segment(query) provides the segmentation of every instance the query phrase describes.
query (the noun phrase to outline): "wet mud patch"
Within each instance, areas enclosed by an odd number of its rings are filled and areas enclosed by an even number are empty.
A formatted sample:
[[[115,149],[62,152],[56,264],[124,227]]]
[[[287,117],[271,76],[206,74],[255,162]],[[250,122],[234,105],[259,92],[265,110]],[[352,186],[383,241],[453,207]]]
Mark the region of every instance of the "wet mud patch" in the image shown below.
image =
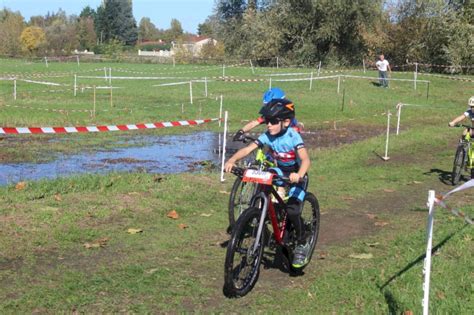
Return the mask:
[[[322,129],[311,131],[303,132],[302,137],[307,148],[322,148],[335,147],[340,145],[349,144],[384,134],[385,129],[382,127],[377,127],[364,125],[350,124],[341,128],[337,127],[332,129]]]

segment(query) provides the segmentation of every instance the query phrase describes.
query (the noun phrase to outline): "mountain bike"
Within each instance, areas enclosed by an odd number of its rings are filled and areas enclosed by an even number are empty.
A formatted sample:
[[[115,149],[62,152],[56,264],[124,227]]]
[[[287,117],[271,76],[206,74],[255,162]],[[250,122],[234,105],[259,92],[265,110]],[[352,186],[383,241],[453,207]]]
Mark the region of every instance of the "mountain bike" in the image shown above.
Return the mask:
[[[261,188],[251,199],[250,206],[239,217],[233,229],[226,253],[224,273],[224,294],[228,297],[240,297],[246,295],[254,286],[258,279],[261,262],[265,247],[274,250],[280,249],[285,259],[283,259],[290,272],[301,272],[303,268],[296,269],[291,266],[293,251],[296,245],[296,234],[288,218],[287,205],[279,195],[274,186],[277,182],[283,182],[289,186],[289,178],[266,171],[261,171],[249,168],[245,169],[234,167],[232,171],[235,175],[242,177],[242,182],[254,182],[259,184]],[[304,224],[304,232],[310,245],[308,260],[310,260],[315,248],[318,238],[320,222],[320,213],[318,200],[312,193],[306,192],[301,214]]]
[[[461,177],[464,170],[470,171],[471,178],[474,178],[474,153],[472,147],[471,136],[471,132],[472,126],[460,124],[454,127],[463,127],[467,129],[467,133],[459,142],[456,151],[454,160],[451,180],[453,185],[456,185],[459,181]]]
[[[255,195],[259,188],[258,183],[252,182],[246,182],[242,181],[242,176],[237,176],[232,187],[229,199],[228,209],[229,225],[229,231],[231,231],[237,219],[245,209],[249,207],[252,196]],[[244,165],[243,166],[261,171],[276,165],[268,159],[263,149],[259,147],[255,152],[255,158]],[[247,143],[257,140],[247,135],[244,135],[241,140],[243,143]]]

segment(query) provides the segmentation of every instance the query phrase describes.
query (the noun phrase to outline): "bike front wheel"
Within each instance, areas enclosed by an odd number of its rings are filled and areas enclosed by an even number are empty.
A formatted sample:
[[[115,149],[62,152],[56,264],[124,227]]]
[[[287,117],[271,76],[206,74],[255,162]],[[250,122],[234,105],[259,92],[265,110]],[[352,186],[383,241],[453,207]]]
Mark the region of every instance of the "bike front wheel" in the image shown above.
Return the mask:
[[[234,227],[235,223],[244,210],[250,207],[250,203],[251,199],[256,192],[258,184],[250,182],[243,182],[241,177],[237,177],[233,185],[230,195],[228,208],[229,224],[231,229]]]
[[[307,241],[310,245],[307,257],[308,257],[308,263],[310,261],[316,246],[318,240],[320,225],[320,210],[319,203],[315,195],[307,192],[302,206],[301,218],[302,218],[304,225],[304,232],[307,237]],[[290,267],[295,271],[301,271],[305,267],[299,268]]]
[[[254,286],[258,279],[260,266],[264,247],[264,232],[257,240],[257,234],[261,213],[260,209],[252,207],[243,212],[239,218],[233,230],[231,238],[228,245],[225,262],[224,279],[224,294],[228,297],[240,297],[246,295]]]
[[[451,180],[453,185],[456,185],[459,181],[461,177],[462,171],[464,167],[465,163],[466,153],[464,146],[460,145],[459,145],[456,151],[453,167]]]

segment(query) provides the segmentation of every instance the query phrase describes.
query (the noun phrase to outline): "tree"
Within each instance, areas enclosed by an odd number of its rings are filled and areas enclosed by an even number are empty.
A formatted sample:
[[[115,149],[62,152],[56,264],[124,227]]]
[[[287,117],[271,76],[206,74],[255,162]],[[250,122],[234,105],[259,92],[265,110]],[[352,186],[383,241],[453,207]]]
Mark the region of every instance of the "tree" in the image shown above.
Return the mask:
[[[100,36],[101,40],[108,41],[114,39],[116,39],[127,45],[134,45],[138,38],[138,32],[135,19],[133,16],[131,2],[130,0],[104,0],[102,5],[98,8],[96,21],[97,33]]]
[[[89,6],[85,6],[87,7],[84,7],[79,16],[81,18],[89,17],[90,18],[95,19],[97,14],[96,11]]]
[[[183,30],[181,24],[178,20],[173,18],[171,21],[171,26],[169,30],[168,37],[169,35],[170,40],[178,40],[183,34]]]
[[[30,53],[30,54],[36,52],[40,47],[46,43],[46,37],[45,33],[42,28],[34,26],[26,27],[22,32],[20,37],[22,48],[25,52]]]
[[[85,16],[80,18],[77,24],[77,35],[79,44],[79,48],[82,50],[86,49],[90,51],[95,47],[97,38],[95,30],[94,21],[92,17]]]
[[[18,55],[21,51],[21,47],[20,36],[25,26],[24,20],[19,12],[13,12],[7,9],[2,9],[4,10],[0,10],[0,54],[4,54],[12,56]]]
[[[140,21],[138,31],[138,38],[139,42],[141,42],[145,40],[157,40],[160,32],[148,17],[143,17]]]

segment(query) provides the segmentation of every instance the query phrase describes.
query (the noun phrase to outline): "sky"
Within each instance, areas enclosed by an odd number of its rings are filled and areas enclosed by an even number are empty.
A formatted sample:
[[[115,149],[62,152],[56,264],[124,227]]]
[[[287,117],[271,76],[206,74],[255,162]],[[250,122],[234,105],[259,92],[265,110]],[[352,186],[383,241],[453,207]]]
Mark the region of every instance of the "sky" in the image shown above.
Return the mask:
[[[133,13],[138,25],[142,17],[149,17],[156,27],[163,29],[168,29],[172,18],[179,20],[184,30],[191,33],[197,33],[198,24],[204,22],[207,17],[213,13],[214,5],[215,0],[132,0],[133,6]],[[0,0],[1,7],[20,12],[27,22],[31,16],[40,15],[45,15],[49,12],[57,12],[59,8],[65,11],[68,16],[74,14],[79,15],[83,8],[88,5],[95,10],[101,4],[102,0],[4,0]]]

